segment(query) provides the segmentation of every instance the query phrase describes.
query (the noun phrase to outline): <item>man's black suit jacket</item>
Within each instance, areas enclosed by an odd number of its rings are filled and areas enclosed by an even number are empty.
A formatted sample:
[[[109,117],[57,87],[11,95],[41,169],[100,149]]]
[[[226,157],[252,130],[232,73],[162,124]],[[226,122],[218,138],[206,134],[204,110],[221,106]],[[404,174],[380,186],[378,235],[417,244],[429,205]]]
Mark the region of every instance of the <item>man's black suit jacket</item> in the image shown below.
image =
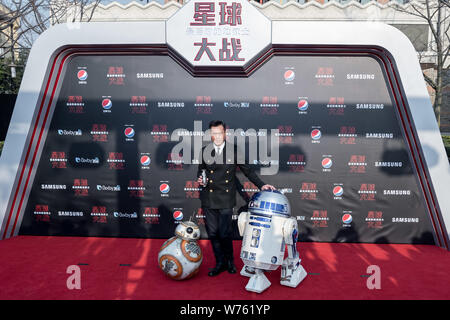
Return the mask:
[[[227,143],[226,143],[221,154],[223,160],[221,164],[216,161],[211,161],[208,164],[203,158],[203,153],[206,146],[202,148],[201,154],[199,158],[200,162],[197,172],[197,177],[202,176],[202,169],[206,169],[206,175],[209,180],[206,187],[204,187],[200,193],[201,207],[213,209],[220,209],[233,208],[236,204],[236,168],[239,167],[246,177],[260,189],[265,183],[261,180],[250,166],[246,164],[237,164],[237,149],[236,145],[229,145],[228,147],[234,147],[234,155],[227,155]],[[215,157],[215,149],[210,154]]]

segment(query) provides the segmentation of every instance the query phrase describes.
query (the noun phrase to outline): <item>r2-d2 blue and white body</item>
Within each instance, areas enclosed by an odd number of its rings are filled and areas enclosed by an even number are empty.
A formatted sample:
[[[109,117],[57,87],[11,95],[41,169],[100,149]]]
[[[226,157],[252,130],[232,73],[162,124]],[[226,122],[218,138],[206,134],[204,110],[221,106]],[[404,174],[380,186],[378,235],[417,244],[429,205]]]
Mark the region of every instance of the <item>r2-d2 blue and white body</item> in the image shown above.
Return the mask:
[[[264,270],[276,270],[281,264],[281,284],[290,287],[297,287],[300,282],[305,278],[307,274],[301,263],[296,246],[298,234],[298,226],[296,218],[291,217],[288,199],[280,191],[262,191],[255,194],[251,199],[248,206],[250,212],[243,212],[239,215],[238,224],[240,235],[243,236],[241,252],[241,258],[245,264],[241,271],[241,275],[251,277],[245,289],[254,292],[260,293],[269,287],[271,283],[264,274]],[[286,244],[288,248],[288,257],[284,259]]]

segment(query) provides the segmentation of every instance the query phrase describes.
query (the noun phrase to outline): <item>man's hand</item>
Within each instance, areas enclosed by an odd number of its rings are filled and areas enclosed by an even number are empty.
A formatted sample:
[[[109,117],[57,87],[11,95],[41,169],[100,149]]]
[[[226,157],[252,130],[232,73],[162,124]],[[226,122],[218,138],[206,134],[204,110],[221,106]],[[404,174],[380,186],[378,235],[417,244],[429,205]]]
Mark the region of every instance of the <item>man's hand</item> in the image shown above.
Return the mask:
[[[270,189],[271,190],[276,190],[276,188],[274,186],[267,184],[261,187],[261,189],[262,191]]]
[[[203,180],[202,176],[199,176],[198,180],[196,181],[201,185],[199,186],[205,187],[204,183],[203,185]],[[209,180],[207,177],[207,182]]]

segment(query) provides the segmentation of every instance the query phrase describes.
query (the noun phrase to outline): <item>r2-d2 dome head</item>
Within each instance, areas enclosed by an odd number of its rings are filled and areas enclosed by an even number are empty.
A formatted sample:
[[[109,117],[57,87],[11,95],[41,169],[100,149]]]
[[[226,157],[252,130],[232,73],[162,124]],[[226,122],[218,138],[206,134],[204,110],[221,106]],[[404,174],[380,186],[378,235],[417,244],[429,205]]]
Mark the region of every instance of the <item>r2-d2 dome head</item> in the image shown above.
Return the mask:
[[[190,221],[183,221],[177,226],[175,230],[175,234],[180,237],[184,240],[192,241],[194,240],[198,240],[200,237],[200,230],[199,228],[194,222]]]
[[[286,196],[277,190],[265,190],[254,194],[248,205],[249,212],[252,213],[267,215],[278,215],[288,217],[291,215],[290,205],[288,200]]]

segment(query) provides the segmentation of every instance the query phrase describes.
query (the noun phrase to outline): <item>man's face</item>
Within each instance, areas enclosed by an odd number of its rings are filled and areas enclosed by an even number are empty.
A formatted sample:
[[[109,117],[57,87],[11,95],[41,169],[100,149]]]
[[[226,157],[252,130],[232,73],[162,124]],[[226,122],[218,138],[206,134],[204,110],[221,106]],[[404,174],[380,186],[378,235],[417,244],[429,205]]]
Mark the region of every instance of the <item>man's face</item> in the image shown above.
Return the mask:
[[[211,127],[210,131],[211,135],[211,139],[215,145],[219,146],[220,145],[225,141],[225,136],[226,136],[224,127],[221,125],[215,127]]]

